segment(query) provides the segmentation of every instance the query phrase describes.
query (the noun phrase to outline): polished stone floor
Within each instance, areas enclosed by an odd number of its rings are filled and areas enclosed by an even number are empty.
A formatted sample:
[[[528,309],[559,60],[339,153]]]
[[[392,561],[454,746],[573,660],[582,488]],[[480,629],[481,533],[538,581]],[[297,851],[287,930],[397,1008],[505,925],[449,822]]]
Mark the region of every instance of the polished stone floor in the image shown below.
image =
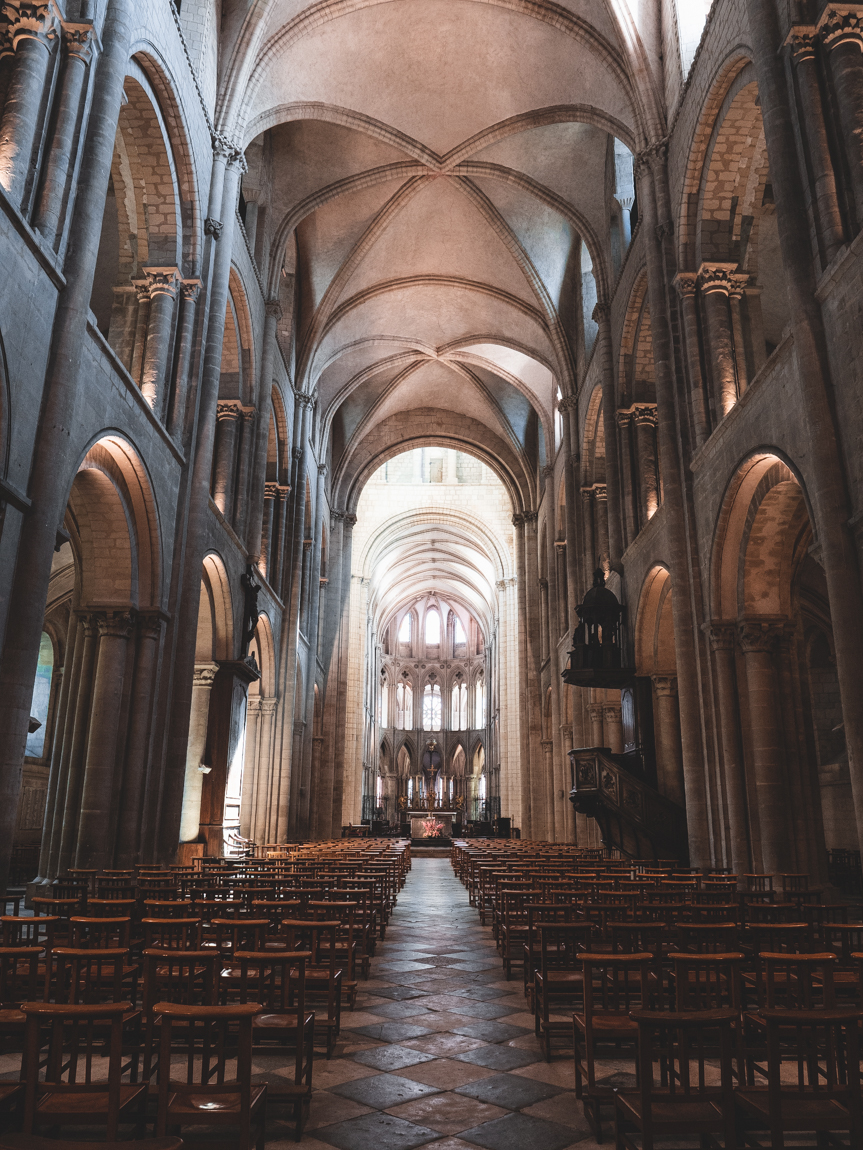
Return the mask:
[[[340,1040],[332,1060],[316,1060],[311,1115],[301,1145],[311,1150],[405,1150],[434,1143],[441,1150],[526,1150],[562,1150],[577,1143],[582,1150],[596,1147],[573,1091],[572,1056],[562,1054],[549,1064],[541,1056],[523,994],[520,972],[507,982],[488,927],[482,927],[462,885],[456,879],[447,858],[419,858],[414,863],[373,963],[370,980],[362,982],[355,1011],[343,1013]],[[268,1148],[293,1144],[279,1124],[272,1125]]]

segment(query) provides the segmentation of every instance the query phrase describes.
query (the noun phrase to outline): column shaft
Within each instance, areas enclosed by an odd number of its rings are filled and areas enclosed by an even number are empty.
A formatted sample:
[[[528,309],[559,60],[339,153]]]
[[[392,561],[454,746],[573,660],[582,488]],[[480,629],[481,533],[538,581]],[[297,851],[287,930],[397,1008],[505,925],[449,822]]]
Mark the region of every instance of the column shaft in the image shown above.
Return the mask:
[[[705,394],[701,360],[701,349],[695,293],[698,279],[694,273],[678,273],[674,281],[681,301],[681,310],[687,372],[689,377],[690,395],[690,410],[695,444],[698,448],[705,442],[709,434],[709,421]]]
[[[56,814],[61,804],[65,790],[74,723],[75,704],[80,676],[83,648],[83,627],[79,614],[73,610],[70,615],[64,662],[62,688],[56,712],[55,731],[40,854],[39,878],[50,879],[56,876],[56,869],[52,867],[59,849],[59,834],[55,837],[54,823]],[[62,827],[62,809],[58,826]]]
[[[237,467],[237,430],[241,412],[239,403],[231,401],[217,403],[217,431],[216,435],[213,495],[214,501],[229,523],[232,518],[234,489]]]
[[[259,557],[269,583],[273,587],[273,575],[275,555],[274,522],[274,512],[278,486],[273,483],[266,483],[265,488],[265,496],[263,506],[263,530],[261,534],[260,553]]]
[[[173,342],[173,326],[176,294],[179,282],[179,271],[175,268],[146,268],[150,302],[146,343],[142,362],[141,381],[142,394],[157,416],[161,419],[165,403],[166,379],[168,364]]]
[[[170,409],[168,420],[168,431],[174,440],[187,446],[191,432],[191,421],[187,412],[188,393],[190,376],[195,355],[194,337],[197,306],[201,285],[200,280],[191,279],[182,281],[181,290],[181,304],[178,333],[178,351],[174,384],[171,394]]]
[[[656,725],[659,735],[661,754],[658,765],[659,789],[668,799],[685,809],[686,802],[678,698],[678,686],[677,677],[672,675],[657,675],[652,677],[656,710]]]
[[[714,282],[715,265],[704,265],[700,273],[702,296],[709,342],[714,390],[714,400],[720,416],[727,415],[738,399],[738,389],[727,285],[723,282]]]
[[[858,226],[863,225],[863,50],[863,23],[859,13],[849,19],[837,14],[831,18],[828,11],[827,21],[822,27],[822,34],[828,49],[828,64],[836,96],[836,103],[848,164]]]
[[[138,637],[130,711],[128,744],[119,810],[116,858],[116,865],[120,868],[133,866],[138,861],[143,817],[143,800],[153,736],[153,720],[156,686],[155,678],[162,632],[162,621],[158,614],[143,614],[138,617]]]
[[[745,773],[742,751],[734,647],[734,635],[731,625],[715,624],[709,628],[716,677],[718,704],[718,725],[727,803],[732,868],[737,875],[749,873],[752,866]]]
[[[254,408],[243,408],[240,413],[238,428],[239,438],[236,490],[234,495],[233,516],[234,529],[241,540],[245,540],[247,536],[249,497],[255,437],[255,424],[256,414]]]
[[[616,413],[617,409],[610,313],[608,304],[598,304],[594,310],[594,318],[598,324],[599,353],[601,357],[602,401],[605,440],[608,540],[607,544],[609,568],[618,569],[623,549],[622,543],[620,485],[621,479]]]
[[[260,564],[263,554],[262,531],[262,510],[265,497],[264,490],[266,477],[268,444],[271,415],[273,372],[276,347],[276,334],[278,321],[282,314],[282,309],[277,300],[271,300],[266,303],[264,329],[261,348],[261,365],[258,385],[257,408],[257,433],[252,467],[249,544],[250,562]],[[277,481],[282,477],[275,475]]]
[[[48,3],[37,0],[31,5],[25,5],[17,17],[13,14],[8,27],[15,51],[12,74],[0,123],[0,185],[16,207],[20,208],[25,194],[36,144],[36,135],[42,121],[41,111],[51,59],[52,43],[57,37],[56,24]],[[32,7],[32,16],[27,13]]]
[[[214,678],[219,668],[217,663],[195,664],[192,693],[183,799],[179,838],[180,843],[194,841],[199,835],[202,791],[204,774],[198,769],[202,763],[206,745],[208,726],[210,698]]]

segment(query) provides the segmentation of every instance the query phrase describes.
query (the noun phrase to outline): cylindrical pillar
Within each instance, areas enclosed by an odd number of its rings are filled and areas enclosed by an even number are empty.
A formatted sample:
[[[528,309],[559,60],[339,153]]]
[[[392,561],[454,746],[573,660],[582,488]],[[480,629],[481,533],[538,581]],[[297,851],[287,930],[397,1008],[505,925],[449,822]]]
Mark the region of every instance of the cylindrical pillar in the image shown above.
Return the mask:
[[[619,447],[616,415],[617,409],[610,314],[610,306],[606,303],[596,304],[593,313],[593,317],[599,328],[598,334],[601,375],[603,419],[605,447],[608,541],[607,547],[609,569],[618,569],[623,549],[622,544]]]
[[[7,33],[12,42],[15,53],[13,69],[0,124],[0,185],[16,208],[20,207],[25,193],[35,147],[36,135],[41,123],[40,113],[47,79],[53,43],[57,37],[57,22],[52,5],[42,0],[30,0],[26,3],[18,1],[3,5],[8,22]]]
[[[141,384],[146,347],[149,320],[150,304],[149,284],[147,280],[132,280],[136,293],[138,302],[130,367],[130,374],[136,383]]]
[[[63,43],[65,50],[65,65],[54,128],[47,151],[44,176],[34,223],[49,245],[53,245],[58,231],[61,212],[66,194],[69,171],[77,142],[76,135],[82,99],[92,48],[93,26],[80,24],[63,24]]]
[[[607,496],[607,486],[603,484],[595,484],[593,489],[594,499],[595,524],[597,541],[598,561],[600,566],[604,567],[606,573],[611,570],[609,530],[609,520]]]
[[[600,701],[593,701],[588,704],[588,711],[590,726],[591,746],[595,748],[600,748],[607,747],[604,720],[604,704]]]
[[[594,488],[584,486],[581,490],[583,529],[583,543],[584,567],[592,571],[596,568],[599,559],[595,542],[595,520]],[[579,592],[577,589],[575,596],[577,600]],[[586,583],[585,578],[581,582]]]
[[[74,718],[68,768],[66,775],[65,791],[59,792],[55,818],[54,839],[58,846],[54,853],[53,867],[59,873],[63,873],[71,865],[76,843],[80,798],[91,713],[94,674],[98,641],[98,616],[94,614],[82,615],[82,628],[83,634],[81,667],[77,683],[77,692],[73,702]]]
[[[217,663],[195,664],[194,672],[185,780],[179,842],[192,842],[198,837],[200,825],[200,815],[203,780],[203,774],[200,770],[206,745],[211,690],[215,676],[219,668]]]
[[[191,422],[187,417],[187,401],[189,380],[194,358],[194,341],[197,304],[201,287],[201,281],[197,279],[182,280],[181,289],[181,304],[178,335],[178,351],[173,389],[171,395],[168,429],[169,433],[175,441],[186,444],[188,440],[187,427]]]
[[[689,380],[691,420],[696,447],[700,447],[706,440],[709,434],[709,423],[701,360],[701,349],[696,301],[697,274],[680,272],[675,278],[674,283],[681,301],[681,311],[687,370]]]
[[[602,716],[603,722],[604,744],[614,754],[622,754],[624,749],[621,706],[619,702],[607,702],[603,705]]]
[[[271,586],[273,586],[272,576],[274,567],[275,555],[274,521],[275,507],[279,489],[277,483],[266,483],[264,490],[263,517],[263,529],[261,533],[260,553],[259,560]]]
[[[61,805],[65,789],[74,720],[74,714],[83,650],[83,629],[81,620],[77,612],[73,610],[70,615],[64,660],[62,685],[56,712],[55,729],[42,838],[38,877],[43,880],[55,877],[56,871],[51,869],[60,843],[54,841],[54,821],[57,808]]]
[[[752,865],[749,835],[749,823],[744,762],[742,752],[735,658],[735,640],[733,623],[714,623],[706,627],[713,655],[716,678],[718,710],[717,723],[721,749],[728,815],[731,863],[734,873],[741,875],[750,872]]]
[[[256,413],[254,407],[241,407],[238,428],[239,442],[237,456],[236,479],[232,518],[235,532],[241,539],[245,539],[247,534],[249,496],[251,477],[252,457],[254,450]]]
[[[633,410],[633,421],[635,426],[638,460],[640,508],[643,524],[647,523],[657,511],[661,501],[656,435],[657,417],[656,404],[636,404]]]
[[[660,753],[658,765],[659,789],[664,796],[685,809],[685,791],[678,697],[677,675],[653,675],[652,679],[656,711],[656,725],[659,735]]]
[[[128,745],[121,793],[115,861],[118,868],[132,867],[139,860],[140,839],[143,811],[143,797],[153,738],[153,714],[155,702],[155,678],[163,626],[162,618],[159,612],[143,612],[137,616],[137,647],[130,709]]]
[[[240,835],[253,841],[258,845],[262,845],[253,833],[255,800],[258,790],[266,784],[260,777],[261,757],[260,748],[260,728],[261,696],[250,694],[247,699],[246,729],[240,817]]]
[[[738,390],[738,395],[743,395],[748,385],[748,377],[743,330],[743,320],[741,308],[741,303],[749,278],[748,274],[730,275],[729,298],[729,303],[734,351],[735,368]]]
[[[180,278],[178,268],[145,268],[150,302],[146,345],[143,358],[141,381],[141,390],[144,397],[157,416],[161,417],[164,406],[167,367],[172,346],[173,326],[175,304]]]
[[[249,522],[249,558],[251,563],[260,565],[263,555],[262,527],[264,520],[262,510],[265,497],[264,489],[266,477],[269,434],[271,415],[272,394],[277,325],[283,312],[278,300],[268,300],[265,306],[265,321],[261,347],[261,362],[257,393],[257,431],[252,471]],[[282,461],[278,460],[276,466],[281,466]],[[276,479],[282,478],[277,474]]]
[[[217,409],[217,426],[215,452],[213,499],[222,514],[230,521],[233,507],[233,496],[237,465],[237,431],[242,408],[238,401],[218,402]]]
[[[836,105],[846,151],[858,226],[863,225],[863,12],[845,10],[845,5],[827,6],[818,28],[828,52],[828,65],[836,96]]]
[[[797,84],[802,112],[802,126],[808,146],[811,167],[818,228],[822,251],[822,266],[829,264],[844,244],[844,232],[834,170],[827,135],[821,91],[816,62],[817,39],[809,27],[793,28],[788,38],[797,79]]]
[[[729,304],[730,276],[736,269],[736,264],[702,264],[699,274],[699,279],[706,321],[714,388],[714,401],[722,416],[726,416],[738,400],[738,387]]]
[[[283,577],[287,544],[286,535],[287,514],[291,488],[287,486],[278,485],[276,500],[273,511],[272,536],[272,562],[273,574],[271,580],[271,585],[279,597],[283,598]]]
[[[789,817],[787,801],[788,781],[784,768],[781,708],[774,657],[784,624],[753,619],[740,621],[739,636],[745,660],[752,760],[757,799],[761,844],[762,863],[766,874],[793,871]]]
[[[76,866],[83,868],[106,867],[113,861],[113,845],[116,828],[112,816],[112,804],[115,778],[121,749],[120,724],[128,649],[128,641],[134,627],[134,617],[127,612],[113,611],[98,617],[99,642],[93,690],[93,698],[77,835]]]

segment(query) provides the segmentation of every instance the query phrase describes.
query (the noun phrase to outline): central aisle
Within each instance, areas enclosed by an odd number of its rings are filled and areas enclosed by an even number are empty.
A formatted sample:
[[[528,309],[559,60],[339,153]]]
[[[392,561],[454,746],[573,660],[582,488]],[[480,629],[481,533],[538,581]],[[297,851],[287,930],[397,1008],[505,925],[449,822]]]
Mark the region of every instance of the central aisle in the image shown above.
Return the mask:
[[[372,979],[362,983],[355,1012],[343,1012],[340,1042],[332,1061],[316,1060],[314,1074],[315,1094],[303,1145],[359,1150],[405,1150],[434,1142],[443,1150],[469,1150],[478,1146],[493,1150],[561,1150],[577,1143],[582,1150],[595,1146],[573,1091],[573,1063],[569,1056],[547,1063],[542,1059],[523,995],[521,974],[506,982],[489,928],[482,926],[447,858],[415,858],[382,944],[372,962]]]

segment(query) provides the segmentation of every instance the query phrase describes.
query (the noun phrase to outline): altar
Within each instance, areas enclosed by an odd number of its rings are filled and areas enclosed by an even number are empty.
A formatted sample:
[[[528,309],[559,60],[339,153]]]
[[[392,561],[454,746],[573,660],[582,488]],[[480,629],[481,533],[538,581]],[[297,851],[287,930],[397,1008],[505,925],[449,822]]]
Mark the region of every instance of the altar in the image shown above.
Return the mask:
[[[448,811],[408,810],[411,823],[411,841],[423,840],[431,845],[437,840],[451,840],[453,821],[456,817],[456,811]],[[423,824],[432,819],[443,825],[443,828],[438,836],[426,836]]]

